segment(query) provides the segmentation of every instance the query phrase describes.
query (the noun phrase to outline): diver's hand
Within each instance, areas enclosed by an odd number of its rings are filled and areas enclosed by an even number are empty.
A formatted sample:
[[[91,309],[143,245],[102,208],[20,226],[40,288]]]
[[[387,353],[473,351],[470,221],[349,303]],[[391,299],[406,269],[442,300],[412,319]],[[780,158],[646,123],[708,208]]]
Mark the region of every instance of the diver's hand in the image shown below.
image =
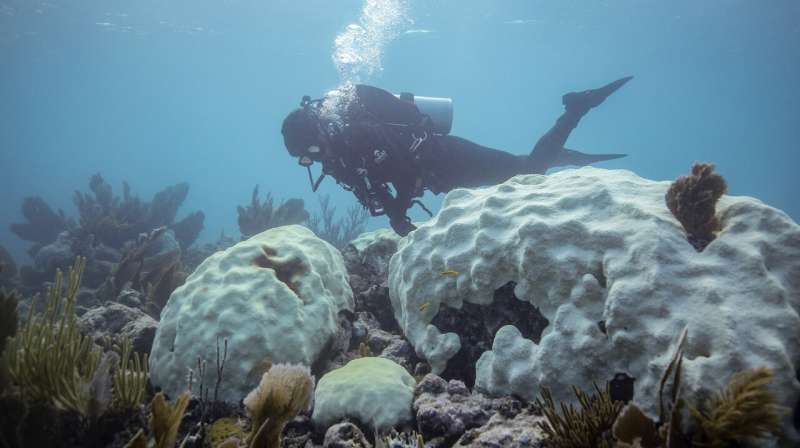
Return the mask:
[[[390,218],[390,224],[394,231],[399,235],[404,237],[404,236],[408,235],[411,231],[416,230],[416,226],[412,224],[410,219],[406,216],[396,216]]]

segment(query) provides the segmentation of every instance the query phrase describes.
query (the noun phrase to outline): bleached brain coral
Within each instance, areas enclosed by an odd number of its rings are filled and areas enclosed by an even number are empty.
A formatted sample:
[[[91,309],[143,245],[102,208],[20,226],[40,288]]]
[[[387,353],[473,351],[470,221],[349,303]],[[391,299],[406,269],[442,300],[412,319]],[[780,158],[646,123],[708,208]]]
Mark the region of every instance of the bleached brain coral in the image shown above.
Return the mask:
[[[237,402],[256,386],[268,363],[286,363],[312,365],[337,331],[339,311],[353,310],[353,299],[342,257],[339,251],[302,226],[293,225],[270,229],[209,257],[188,277],[185,284],[174,291],[162,312],[150,359],[151,382],[174,396],[187,388],[187,371],[196,367],[198,356],[209,364],[204,380],[206,387],[213,388],[216,381],[216,360],[217,340],[228,339],[228,358],[225,364],[220,391],[220,399]],[[195,370],[194,381],[199,379]]]
[[[384,431],[412,419],[411,408],[416,381],[403,367],[388,359],[379,357],[364,357],[350,361],[344,366],[327,373],[320,379],[315,392],[315,401],[312,419],[318,425],[327,427],[345,418],[356,418],[361,422],[379,431]]]
[[[433,323],[440,310],[470,303],[492,307],[494,290],[515,281],[514,296],[535,306],[549,321],[538,344],[523,337],[514,326],[503,326],[495,335],[492,350],[484,352],[477,363],[476,386],[491,393],[512,393],[533,399],[542,384],[551,387],[556,400],[573,400],[570,384],[590,390],[593,380],[602,383],[623,372],[635,378],[635,400],[654,415],[659,378],[672,352],[674,339],[688,325],[689,336],[683,366],[683,391],[689,396],[723,387],[733,372],[765,365],[777,372],[774,388],[783,405],[794,406],[800,393],[796,375],[800,354],[800,227],[782,212],[749,197],[722,196],[717,208],[722,230],[701,254],[695,251],[663,201],[669,183],[646,180],[626,171],[612,171],[588,167],[547,175],[518,176],[496,186],[479,189],[461,189],[450,192],[437,216],[404,239],[390,263],[390,294],[396,318],[415,349],[440,373],[461,348],[463,335],[441,331]],[[797,434],[788,428],[788,438]]]

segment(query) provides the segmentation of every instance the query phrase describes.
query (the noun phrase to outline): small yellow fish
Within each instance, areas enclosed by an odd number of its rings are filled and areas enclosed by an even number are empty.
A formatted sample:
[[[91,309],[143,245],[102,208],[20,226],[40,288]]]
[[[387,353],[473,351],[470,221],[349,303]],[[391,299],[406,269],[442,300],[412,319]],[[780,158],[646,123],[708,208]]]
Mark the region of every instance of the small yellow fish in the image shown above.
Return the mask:
[[[451,270],[447,270],[440,273],[440,275],[445,276],[454,277],[460,275],[460,272],[450,269]]]
[[[430,302],[425,302],[419,306],[419,310],[420,312],[424,312],[430,305]]]

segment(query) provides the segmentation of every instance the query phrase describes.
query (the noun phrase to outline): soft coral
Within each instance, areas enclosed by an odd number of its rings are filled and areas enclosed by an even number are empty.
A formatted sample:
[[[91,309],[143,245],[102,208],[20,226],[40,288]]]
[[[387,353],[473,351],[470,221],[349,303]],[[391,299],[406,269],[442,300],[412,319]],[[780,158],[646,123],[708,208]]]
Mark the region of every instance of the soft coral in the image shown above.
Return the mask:
[[[666,203],[669,209],[682,225],[688,234],[688,240],[698,251],[702,251],[715,237],[713,232],[720,227],[715,212],[715,206],[720,197],[727,191],[726,181],[718,174],[713,172],[715,165],[704,163],[694,163],[691,176],[681,176],[672,183],[665,196]]]

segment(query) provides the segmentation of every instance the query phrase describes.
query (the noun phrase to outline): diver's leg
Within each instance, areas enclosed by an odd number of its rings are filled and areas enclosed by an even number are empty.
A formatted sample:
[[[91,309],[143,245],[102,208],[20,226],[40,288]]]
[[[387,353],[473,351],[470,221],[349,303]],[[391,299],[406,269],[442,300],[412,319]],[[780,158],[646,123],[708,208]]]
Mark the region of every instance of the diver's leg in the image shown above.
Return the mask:
[[[553,166],[564,146],[572,130],[576,128],[580,120],[590,109],[599,105],[610,95],[633,77],[625,77],[597,89],[592,89],[579,92],[572,92],[565,94],[562,98],[562,102],[565,108],[564,112],[557,120],[553,127],[549,130],[539,139],[531,152],[529,163],[531,172],[544,173],[549,168]]]
[[[515,175],[525,173],[528,157],[523,155],[515,155],[502,151],[482,146],[468,140],[456,136],[447,135],[436,137],[436,142],[424,150],[420,158],[420,162],[430,174],[431,179],[426,179],[426,186],[436,193],[449,191],[455,188],[466,187],[475,187],[502,183]]]

